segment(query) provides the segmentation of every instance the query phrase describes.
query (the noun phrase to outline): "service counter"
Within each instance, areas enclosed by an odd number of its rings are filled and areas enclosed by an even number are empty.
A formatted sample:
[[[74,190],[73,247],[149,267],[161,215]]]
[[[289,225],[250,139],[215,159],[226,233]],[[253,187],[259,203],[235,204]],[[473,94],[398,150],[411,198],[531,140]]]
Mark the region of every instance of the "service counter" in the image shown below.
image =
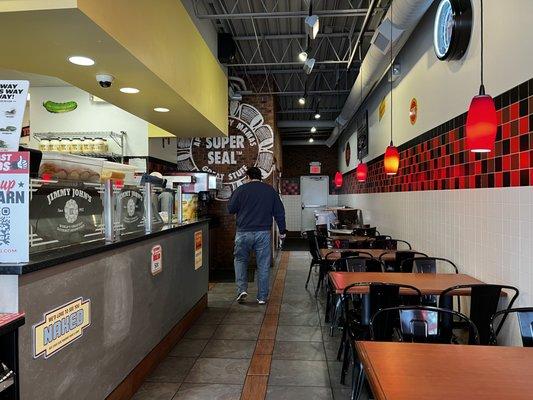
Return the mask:
[[[33,255],[29,263],[12,265],[0,264],[0,312],[25,312],[26,324],[19,329],[20,398],[24,400],[69,398],[103,400],[122,383],[121,391],[132,391],[154,366],[154,362],[176,341],[205,306],[208,287],[209,255],[209,220],[203,219],[189,224],[160,226],[149,233],[141,232],[123,237],[112,243],[96,241],[65,250],[57,249]]]

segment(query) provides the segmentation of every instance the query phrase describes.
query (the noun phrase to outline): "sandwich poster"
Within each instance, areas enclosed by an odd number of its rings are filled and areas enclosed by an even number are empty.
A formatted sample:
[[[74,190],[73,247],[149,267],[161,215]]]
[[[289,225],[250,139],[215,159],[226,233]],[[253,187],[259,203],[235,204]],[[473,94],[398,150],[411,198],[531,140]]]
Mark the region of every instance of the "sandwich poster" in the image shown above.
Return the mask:
[[[23,119],[29,86],[29,81],[9,80],[0,80],[0,151],[18,151],[19,144],[22,128]]]

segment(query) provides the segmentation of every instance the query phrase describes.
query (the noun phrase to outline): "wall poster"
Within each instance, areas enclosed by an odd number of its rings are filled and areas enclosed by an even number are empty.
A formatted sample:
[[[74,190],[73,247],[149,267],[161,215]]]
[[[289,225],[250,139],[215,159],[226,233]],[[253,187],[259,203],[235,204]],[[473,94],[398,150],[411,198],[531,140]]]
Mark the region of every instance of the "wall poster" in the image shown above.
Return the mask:
[[[357,155],[359,160],[361,160],[368,155],[368,110],[365,110],[359,117],[356,124],[357,128]]]
[[[29,81],[7,80],[0,80],[0,151],[18,151],[21,134],[24,114],[29,86]]]
[[[266,124],[262,115],[256,108],[248,104],[232,101],[230,105],[229,120],[229,137],[178,139],[177,168],[181,171],[199,171],[213,173],[222,180],[222,189],[218,191],[217,200],[228,200],[235,189],[243,183],[247,168],[254,166],[258,167],[262,172],[264,179],[271,175],[274,161],[273,151],[274,139],[272,128]]]

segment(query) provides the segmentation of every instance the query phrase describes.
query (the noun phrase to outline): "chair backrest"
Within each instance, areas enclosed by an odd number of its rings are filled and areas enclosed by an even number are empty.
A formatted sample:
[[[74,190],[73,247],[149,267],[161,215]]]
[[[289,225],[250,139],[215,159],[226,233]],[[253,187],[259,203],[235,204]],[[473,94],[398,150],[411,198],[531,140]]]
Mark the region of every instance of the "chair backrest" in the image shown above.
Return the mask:
[[[321,256],[316,233],[314,230],[309,230],[311,231],[306,231],[307,238],[309,247],[309,251],[314,261],[319,261],[323,258]]]
[[[516,314],[522,339],[522,343],[524,347],[533,347],[533,307],[524,307],[522,308],[512,308],[499,311],[493,315],[490,323],[491,339],[491,343],[497,344],[497,338],[499,331],[494,329],[495,323],[500,317],[506,319],[509,314]]]
[[[393,238],[389,235],[382,235],[378,234],[378,232],[376,232],[375,240],[389,240]]]
[[[507,309],[511,309],[519,294],[519,290],[515,287],[506,285],[488,284],[473,284],[469,285],[459,285],[448,288],[441,292],[439,299],[439,307],[452,309],[450,298],[450,294],[454,296],[454,291],[461,289],[470,289],[470,319],[474,322],[478,329],[479,333],[479,340],[482,345],[489,345],[491,338],[491,331],[490,326],[491,320],[497,309],[500,299],[502,290],[506,290],[514,292],[514,294],[509,302]],[[497,336],[506,318],[506,314],[501,320],[495,331]]]
[[[394,272],[402,272],[411,273],[413,270],[413,262],[403,262],[409,259],[413,259],[419,257],[428,257],[427,254],[411,250],[397,250],[396,253],[395,263],[392,264],[393,268],[394,268]]]
[[[361,322],[364,325],[368,325],[370,321],[370,317],[379,309],[397,306],[401,304],[402,298],[404,296],[400,296],[400,288],[408,289],[415,293],[416,299],[417,297],[419,302],[421,298],[421,291],[417,288],[413,286],[393,283],[369,282],[364,282],[360,283],[356,283],[346,286],[343,292],[345,318],[349,319],[349,310],[353,308],[353,304],[350,304],[352,298],[349,294],[350,290],[355,287],[360,287],[367,286],[369,289],[366,305],[367,309],[363,311]],[[386,323],[383,327],[383,332],[387,332]]]
[[[335,271],[356,272],[384,272],[384,266],[381,261],[372,257],[369,253],[359,252],[359,254],[352,256],[344,256],[344,253],[341,258],[335,261],[333,268]]]
[[[353,234],[359,236],[369,236],[373,237],[376,236],[376,227],[363,227],[361,228],[356,228],[353,230]]]
[[[451,261],[447,259],[438,257],[418,257],[416,258],[411,258],[403,260],[400,266],[400,271],[408,268],[402,264],[407,264],[412,263],[412,272],[421,273],[431,273],[433,274],[438,273],[441,266],[457,274],[459,273],[457,266]]]
[[[328,236],[328,226],[325,224],[318,224],[320,225],[316,225],[316,230],[319,235],[326,237]]]
[[[396,250],[397,248],[397,242],[394,240],[389,238],[385,239],[381,238],[376,238],[376,240],[372,241],[370,244],[371,247],[377,249],[392,250]]]
[[[338,249],[348,249],[350,245],[350,244],[349,240],[337,239],[331,241],[332,247]]]
[[[388,326],[388,330],[394,330],[400,334],[401,341],[409,342],[432,343],[440,343],[449,344],[454,343],[454,339],[452,327],[448,322],[454,320],[463,324],[460,324],[469,328],[469,344],[479,344],[479,337],[478,330],[474,322],[464,315],[458,312],[452,310],[436,307],[415,305],[391,307],[379,310],[372,317],[370,323],[370,334],[372,340],[392,340],[392,335],[383,335],[379,330],[382,326],[384,320],[393,325],[392,329]]]

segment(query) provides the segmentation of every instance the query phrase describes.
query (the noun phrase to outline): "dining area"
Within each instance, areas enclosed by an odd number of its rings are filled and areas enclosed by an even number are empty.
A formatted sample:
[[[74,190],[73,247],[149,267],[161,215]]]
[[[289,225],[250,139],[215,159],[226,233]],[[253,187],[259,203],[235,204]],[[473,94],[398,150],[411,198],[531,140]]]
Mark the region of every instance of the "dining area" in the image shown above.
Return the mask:
[[[336,357],[339,366],[336,376],[329,377],[350,388],[347,399],[528,399],[533,396],[530,386],[533,367],[533,307],[526,307],[516,286],[499,281],[485,281],[466,272],[459,263],[440,254],[434,254],[411,245],[408,241],[385,234],[378,226],[321,227],[305,233],[309,247],[309,268],[305,289],[316,297],[327,333],[332,338],[338,338]]]

